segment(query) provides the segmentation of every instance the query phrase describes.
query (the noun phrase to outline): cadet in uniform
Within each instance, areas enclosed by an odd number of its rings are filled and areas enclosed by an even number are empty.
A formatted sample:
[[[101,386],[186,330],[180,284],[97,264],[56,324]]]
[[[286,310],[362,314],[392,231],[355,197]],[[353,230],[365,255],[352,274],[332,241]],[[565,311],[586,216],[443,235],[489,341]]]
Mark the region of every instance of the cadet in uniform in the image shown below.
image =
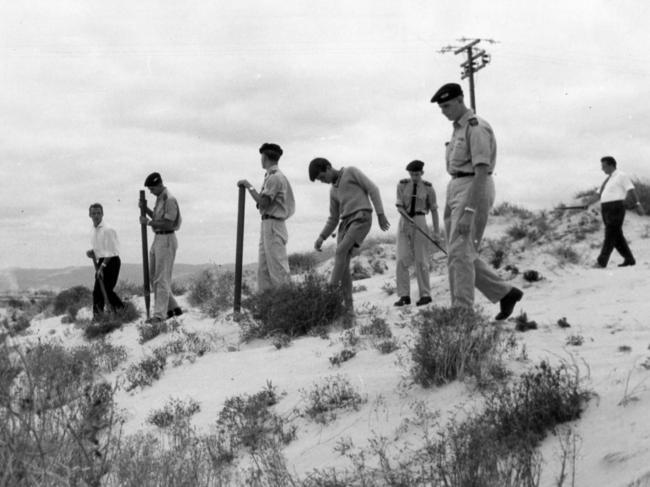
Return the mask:
[[[397,260],[396,273],[397,291],[399,299],[394,306],[402,306],[411,304],[409,266],[414,262],[420,298],[415,305],[419,306],[431,303],[429,273],[430,242],[403,216],[399,221],[397,244]],[[424,163],[418,160],[414,160],[405,167],[411,178],[402,179],[397,186],[397,193],[396,206],[408,214],[420,228],[427,231],[426,215],[431,212],[433,223],[433,239],[437,241],[439,237],[439,223],[435,191],[431,183],[422,179]]]
[[[371,201],[377,213],[378,223],[383,232],[391,227],[385,216],[379,189],[365,174],[355,167],[347,167],[336,170],[326,158],[314,158],[309,165],[309,177],[312,182],[317,179],[323,183],[332,185],[330,192],[330,214],[324,227],[314,245],[315,249],[320,251],[323,243],[332,233],[338,224],[337,246],[334,265],[331,277],[331,283],[341,287],[345,305],[349,314],[353,314],[352,285],[350,270],[350,262],[353,250],[359,247],[369,232],[372,224],[372,210]]]
[[[479,258],[478,250],[487,222],[488,213],[494,202],[495,188],[492,176],[496,162],[496,141],[491,126],[484,120],[476,116],[473,111],[465,106],[462,89],[458,84],[450,83],[442,86],[431,99],[431,103],[438,103],[444,116],[453,122],[453,133],[446,149],[446,167],[452,178],[447,187],[447,198],[444,216],[448,255],[448,266],[452,306],[472,308],[474,301],[474,287],[478,288],[492,303],[500,302],[500,311],[494,319],[503,320],[511,315],[517,302],[521,300],[523,294],[521,290],[506,283],[484,262]]]
[[[153,210],[148,208],[145,200],[144,205],[145,212],[152,220],[148,220],[146,216],[140,217],[140,223],[151,226],[154,231],[155,235],[150,251],[150,273],[153,291],[155,295],[154,304],[154,312],[150,322],[161,322],[168,318],[182,314],[182,310],[178,305],[172,293],[171,287],[173,267],[178,244],[175,232],[180,228],[182,221],[179,206],[176,199],[163,184],[160,173],[155,172],[148,175],[143,185],[157,198]]]
[[[288,180],[278,167],[279,160],[283,153],[279,145],[271,143],[265,143],[260,147],[261,163],[266,172],[263,184],[259,194],[247,180],[239,180],[238,185],[246,187],[256,203],[261,215],[261,225],[258,261],[258,292],[290,282],[290,272],[286,247],[288,239],[288,234],[285,221],[295,213],[295,202],[293,192]]]

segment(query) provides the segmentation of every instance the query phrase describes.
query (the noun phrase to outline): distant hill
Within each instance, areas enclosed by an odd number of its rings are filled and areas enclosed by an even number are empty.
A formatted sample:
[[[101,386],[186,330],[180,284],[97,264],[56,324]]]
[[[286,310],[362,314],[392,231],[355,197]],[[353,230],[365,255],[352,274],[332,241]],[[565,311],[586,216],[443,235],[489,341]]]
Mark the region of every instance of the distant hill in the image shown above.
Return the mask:
[[[0,293],[17,292],[32,290],[50,290],[57,291],[77,285],[92,287],[93,283],[93,274],[91,266],[79,266],[56,269],[42,269],[10,268],[0,270]],[[214,264],[200,264],[196,265],[184,264],[175,264],[173,276],[175,281],[183,281],[191,278],[203,270],[212,266]],[[142,283],[142,264],[136,264],[122,263],[120,274],[120,281],[130,281],[136,283]],[[221,266],[224,270],[234,270],[234,263]],[[244,266],[244,270],[255,268],[257,264],[249,264]]]

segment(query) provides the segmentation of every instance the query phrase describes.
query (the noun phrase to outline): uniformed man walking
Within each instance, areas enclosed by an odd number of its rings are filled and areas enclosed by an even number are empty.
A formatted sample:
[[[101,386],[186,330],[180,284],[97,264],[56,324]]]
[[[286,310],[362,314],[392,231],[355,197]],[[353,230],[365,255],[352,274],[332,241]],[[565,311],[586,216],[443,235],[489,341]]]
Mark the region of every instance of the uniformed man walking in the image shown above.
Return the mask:
[[[155,296],[154,301],[154,312],[150,322],[161,322],[170,317],[181,315],[182,311],[175,300],[171,288],[173,267],[178,244],[176,233],[179,229],[182,221],[179,206],[176,199],[163,184],[162,176],[156,172],[148,175],[143,185],[157,198],[153,210],[148,208],[145,200],[144,207],[146,215],[150,217],[149,221],[146,216],[140,217],[140,223],[151,226],[155,234],[154,240],[151,246],[149,260],[153,291]]]
[[[517,302],[521,300],[523,294],[521,290],[506,283],[484,262],[480,259],[477,250],[482,239],[490,209],[494,203],[495,188],[492,176],[496,162],[496,141],[491,126],[484,120],[476,116],[473,111],[465,106],[462,89],[458,84],[450,83],[442,86],[432,97],[431,102],[438,104],[442,112],[453,124],[452,136],[446,148],[446,166],[451,178],[447,188],[447,198],[444,216],[445,230],[447,238],[448,266],[452,306],[471,308],[474,302],[474,287],[478,288],[492,303],[500,302],[500,311],[494,319],[503,320],[511,315]]]
[[[430,244],[426,237],[416,230],[413,223],[402,217],[399,223],[397,241],[397,258],[396,273],[397,291],[399,299],[394,306],[402,306],[411,304],[409,266],[414,263],[420,298],[416,303],[417,307],[431,303],[429,274],[430,270],[429,260],[430,252]],[[413,160],[405,167],[411,178],[402,179],[397,186],[397,193],[396,206],[407,214],[423,230],[428,231],[426,220],[426,216],[430,212],[432,216],[433,230],[433,240],[439,240],[439,222],[437,209],[436,194],[431,183],[422,179],[424,163],[419,160]]]
[[[350,270],[350,262],[354,249],[359,247],[369,232],[372,224],[372,207],[374,206],[380,228],[384,231],[389,230],[390,224],[385,216],[380,193],[378,187],[361,171],[355,167],[347,167],[335,170],[326,158],[314,158],[309,165],[309,177],[312,182],[318,180],[323,183],[332,185],[330,191],[330,213],[326,223],[314,245],[316,250],[321,250],[322,245],[333,232],[338,224],[338,232],[334,266],[330,281],[334,286],[340,286],[343,293],[344,304],[349,315],[353,314],[352,281]]]
[[[93,313],[95,319],[103,312],[105,305],[109,305],[114,312],[124,309],[124,304],[114,291],[119,275],[121,264],[119,253],[119,242],[116,231],[104,222],[103,206],[99,203],[92,203],[89,208],[89,216],[93,223],[93,229],[91,237],[92,248],[86,252],[86,256],[93,259],[96,267],[95,274],[95,282],[93,292]],[[104,292],[108,303],[104,302]]]
[[[290,282],[290,272],[286,247],[288,239],[288,233],[285,221],[295,213],[295,201],[291,186],[287,178],[278,168],[278,163],[283,151],[279,145],[272,143],[264,143],[259,149],[262,167],[266,172],[261,189],[258,193],[247,180],[239,180],[238,185],[246,187],[256,203],[261,215],[261,225],[258,258],[258,291],[263,291]]]

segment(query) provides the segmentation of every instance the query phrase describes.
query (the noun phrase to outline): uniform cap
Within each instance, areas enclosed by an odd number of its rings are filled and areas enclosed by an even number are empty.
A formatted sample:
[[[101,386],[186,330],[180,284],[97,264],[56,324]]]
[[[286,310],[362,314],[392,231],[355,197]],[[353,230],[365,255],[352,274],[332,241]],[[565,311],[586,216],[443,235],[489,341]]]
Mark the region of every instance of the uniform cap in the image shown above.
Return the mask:
[[[282,149],[279,145],[272,143],[264,143],[259,149],[260,154],[268,154],[273,156],[279,157],[283,154],[283,150]]]
[[[406,166],[406,170],[410,172],[418,172],[422,171],[425,163],[419,160],[413,160]]]
[[[442,103],[463,95],[462,89],[460,85],[456,83],[448,83],[439,88],[432,98],[430,103]]]
[[[162,179],[161,175],[157,172],[152,172],[154,173],[149,174],[145,180],[144,185],[146,187],[151,187],[156,186],[162,183]]]

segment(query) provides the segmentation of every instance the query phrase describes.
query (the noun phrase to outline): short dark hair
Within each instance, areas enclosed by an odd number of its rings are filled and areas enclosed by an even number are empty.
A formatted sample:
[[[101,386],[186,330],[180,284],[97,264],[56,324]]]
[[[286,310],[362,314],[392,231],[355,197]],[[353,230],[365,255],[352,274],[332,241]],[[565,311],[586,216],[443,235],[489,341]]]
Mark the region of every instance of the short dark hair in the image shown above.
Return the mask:
[[[309,177],[312,182],[323,172],[327,171],[328,168],[332,167],[331,163],[327,159],[319,157],[320,158],[315,158],[310,162],[309,167]]]
[[[617,167],[617,163],[613,156],[605,156],[601,158],[601,162],[606,163],[606,164],[615,168]]]
[[[89,212],[94,208],[99,208],[103,215],[103,206],[99,203],[94,203],[89,206]]]
[[[276,152],[268,151],[264,151],[266,152],[261,152],[266,158],[272,162],[278,162],[281,156],[281,155]]]

